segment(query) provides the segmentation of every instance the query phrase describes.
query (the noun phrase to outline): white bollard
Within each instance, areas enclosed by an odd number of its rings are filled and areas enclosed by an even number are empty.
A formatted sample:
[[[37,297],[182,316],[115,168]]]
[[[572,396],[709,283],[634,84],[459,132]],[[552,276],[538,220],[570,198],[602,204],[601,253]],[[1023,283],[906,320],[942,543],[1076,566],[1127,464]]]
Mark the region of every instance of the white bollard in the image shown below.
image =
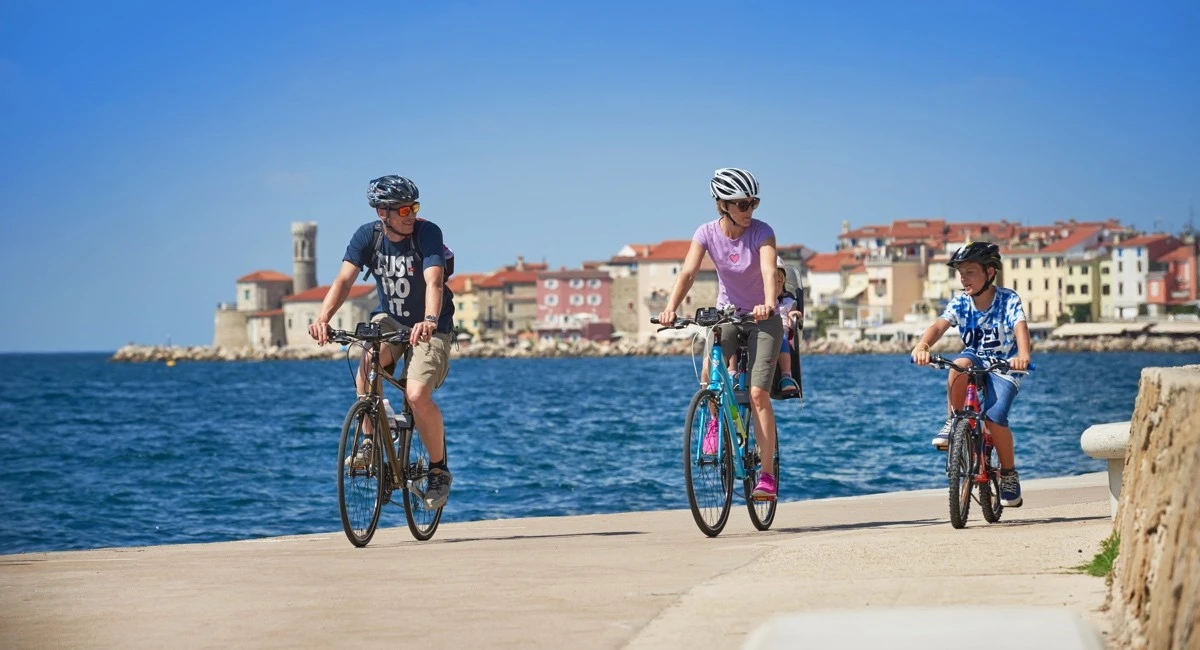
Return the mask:
[[[1110,505],[1111,515],[1115,520],[1123,477],[1123,472],[1130,431],[1131,421],[1093,425],[1083,432],[1080,443],[1082,449],[1089,457],[1108,460],[1108,480],[1110,492]]]

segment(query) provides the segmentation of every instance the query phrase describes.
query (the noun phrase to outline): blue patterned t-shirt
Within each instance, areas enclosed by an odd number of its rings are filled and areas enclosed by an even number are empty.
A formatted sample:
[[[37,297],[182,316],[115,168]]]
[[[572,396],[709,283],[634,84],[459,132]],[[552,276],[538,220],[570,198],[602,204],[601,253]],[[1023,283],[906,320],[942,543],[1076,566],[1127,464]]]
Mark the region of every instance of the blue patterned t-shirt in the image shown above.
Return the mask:
[[[1017,352],[1014,329],[1017,322],[1026,320],[1020,297],[1011,289],[997,287],[992,303],[986,310],[980,311],[975,307],[973,298],[963,291],[951,299],[941,317],[959,330],[964,346],[963,352],[970,352],[986,364],[998,359],[1010,360]]]

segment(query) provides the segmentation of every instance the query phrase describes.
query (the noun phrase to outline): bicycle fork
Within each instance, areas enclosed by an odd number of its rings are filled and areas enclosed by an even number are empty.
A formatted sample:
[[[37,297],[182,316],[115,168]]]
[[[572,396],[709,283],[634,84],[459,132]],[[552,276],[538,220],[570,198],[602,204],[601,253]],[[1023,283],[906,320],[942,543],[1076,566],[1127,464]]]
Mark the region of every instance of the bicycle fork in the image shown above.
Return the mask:
[[[972,457],[977,466],[973,480],[980,484],[985,484],[989,481],[988,468],[988,459],[989,451],[993,445],[990,431],[987,429],[980,402],[977,388],[973,383],[968,385],[963,410],[968,412],[968,424],[971,430],[975,430],[975,426],[978,423],[981,434],[978,447],[977,442],[972,436]]]

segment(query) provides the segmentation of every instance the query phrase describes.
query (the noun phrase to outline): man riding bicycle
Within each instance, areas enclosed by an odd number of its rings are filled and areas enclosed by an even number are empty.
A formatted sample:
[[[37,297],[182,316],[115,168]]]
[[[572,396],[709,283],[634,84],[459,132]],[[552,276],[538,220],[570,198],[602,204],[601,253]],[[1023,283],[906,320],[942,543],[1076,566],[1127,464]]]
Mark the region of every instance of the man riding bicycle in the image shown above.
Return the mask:
[[[763,221],[754,219],[753,214],[760,202],[758,181],[750,172],[733,167],[716,170],[710,182],[710,191],[720,218],[702,225],[696,230],[681,270],[665,307],[658,317],[660,325],[670,326],[676,318],[676,311],[693,284],[705,253],[710,256],[717,271],[719,289],[716,307],[733,306],[740,314],[751,313],[757,322],[753,324],[722,327],[721,346],[726,359],[735,358],[739,328],[748,330],[749,397],[755,423],[754,432],[764,467],[770,467],[776,448],[776,425],[770,394],[776,360],[781,344],[783,324],[776,312],[776,241],[773,229]],[[764,470],[752,494],[755,499],[774,499],[777,495],[777,477]],[[718,421],[715,417],[709,423],[704,449],[716,449]]]
[[[947,264],[958,272],[964,292],[951,299],[944,312],[925,332],[911,354],[913,361],[920,365],[928,365],[930,357],[930,347],[940,339],[950,327],[957,327],[965,347],[953,363],[963,369],[986,367],[996,360],[1007,360],[1012,370],[1024,371],[1029,368],[1031,344],[1021,300],[1015,291],[994,285],[1001,268],[1001,256],[995,243],[974,242],[957,250]],[[991,433],[1001,465],[1001,503],[1008,507],[1020,507],[1023,502],[1015,461],[1014,440],[1008,424],[1008,412],[1019,388],[1019,377],[990,372],[986,377],[984,411],[988,429]],[[947,389],[948,420],[931,442],[939,449],[947,450],[955,410],[962,407],[966,393],[965,376],[952,370],[949,374]]]
[[[448,500],[452,477],[446,465],[443,416],[432,396],[448,374],[454,309],[444,284],[446,263],[441,229],[432,222],[417,219],[419,191],[410,179],[390,174],[370,181],[367,194],[369,205],[375,209],[380,225],[373,221],[360,226],[352,236],[340,268],[324,300],[317,319],[309,326],[309,333],[321,346],[328,342],[329,321],[343,303],[363,266],[375,277],[380,302],[371,319],[384,332],[397,332],[399,323],[412,328],[408,343],[390,343],[380,347],[380,366],[392,370],[397,359],[405,358],[406,394],[420,438],[429,454],[430,472],[425,493],[426,506],[431,509],[441,508]],[[370,364],[362,362],[355,380],[359,395],[367,393],[367,370]],[[370,437],[356,453],[353,462],[365,464],[370,457]],[[375,236],[381,226],[383,236]]]

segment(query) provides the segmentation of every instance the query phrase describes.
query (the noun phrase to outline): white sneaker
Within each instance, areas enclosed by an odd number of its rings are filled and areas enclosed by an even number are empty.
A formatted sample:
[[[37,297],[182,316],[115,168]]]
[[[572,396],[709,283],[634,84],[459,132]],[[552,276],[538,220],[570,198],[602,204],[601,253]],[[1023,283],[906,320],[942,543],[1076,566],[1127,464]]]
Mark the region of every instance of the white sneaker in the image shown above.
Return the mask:
[[[932,440],[931,443],[934,447],[942,451],[947,451],[953,423],[953,417],[947,419],[943,427],[935,436]]]

